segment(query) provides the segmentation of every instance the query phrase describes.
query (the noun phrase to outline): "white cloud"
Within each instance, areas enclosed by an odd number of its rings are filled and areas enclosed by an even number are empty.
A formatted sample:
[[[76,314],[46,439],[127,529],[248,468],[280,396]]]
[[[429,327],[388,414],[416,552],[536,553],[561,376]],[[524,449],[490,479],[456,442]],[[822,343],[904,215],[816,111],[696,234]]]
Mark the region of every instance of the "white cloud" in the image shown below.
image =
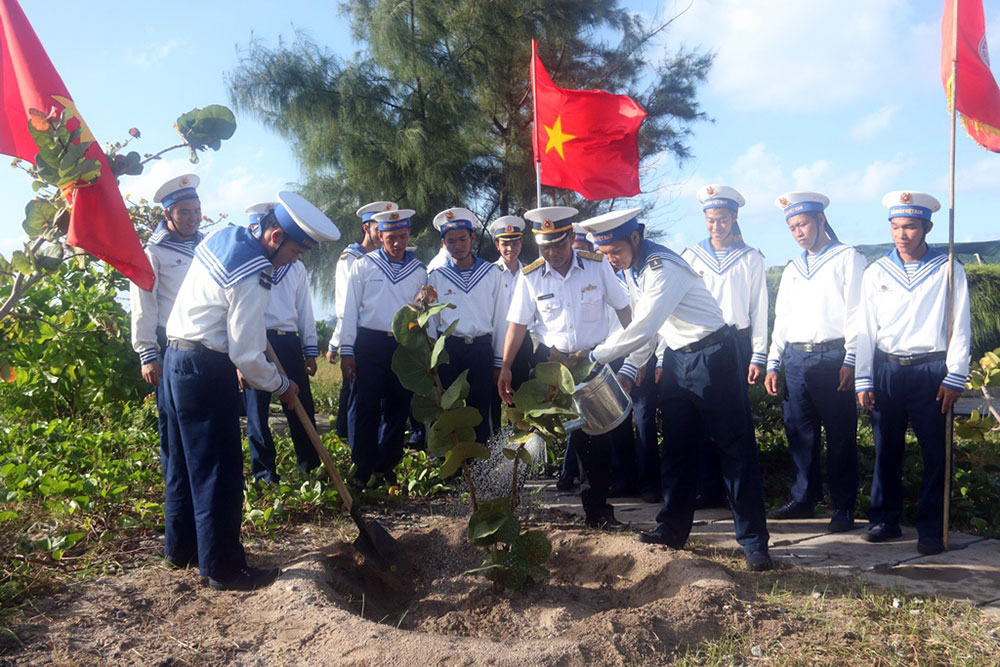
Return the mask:
[[[174,40],[169,40],[164,42],[154,43],[145,45],[141,50],[135,50],[129,47],[126,51],[126,59],[134,65],[147,69],[167,58],[171,52],[181,45],[181,42]]]
[[[849,133],[851,139],[858,141],[864,141],[877,137],[879,133],[888,128],[893,118],[899,110],[897,106],[887,105],[863,117],[854,124]]]
[[[1000,186],[1000,156],[991,155],[984,157],[968,167],[956,169],[956,192],[989,192],[995,194]],[[948,188],[947,175],[939,182],[939,189],[943,192],[947,192]],[[958,132],[963,133],[963,129],[960,126]],[[959,141],[964,137],[958,136]]]

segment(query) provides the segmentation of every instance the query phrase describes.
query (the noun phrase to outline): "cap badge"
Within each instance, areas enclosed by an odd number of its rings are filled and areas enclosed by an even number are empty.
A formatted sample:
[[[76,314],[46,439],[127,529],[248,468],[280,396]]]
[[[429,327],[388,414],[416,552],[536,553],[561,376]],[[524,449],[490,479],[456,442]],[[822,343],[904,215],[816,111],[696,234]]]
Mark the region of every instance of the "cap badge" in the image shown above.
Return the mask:
[[[505,227],[505,231],[508,233],[514,232],[516,230],[515,229],[513,225],[508,225]]]
[[[186,186],[190,183],[190,179],[187,176],[183,177],[179,180],[179,184],[182,186]]]
[[[545,230],[550,230],[554,228],[554,224],[553,221],[549,220],[543,220],[542,225],[541,223],[541,228]]]
[[[710,196],[712,196],[715,194],[715,190],[712,186],[708,186],[706,189],[706,193]]]
[[[454,219],[455,215],[453,211],[450,210],[445,213],[445,218],[450,221]]]
[[[391,204],[387,204],[385,208],[386,211],[389,211],[393,210],[393,204],[389,203]]]
[[[780,206],[786,207],[790,205],[790,201],[785,197],[781,197],[778,202],[782,205]]]
[[[395,212],[394,212],[390,214],[390,220],[398,220],[399,218],[399,214]]]
[[[900,202],[904,204],[909,204],[912,200],[911,194],[907,192],[900,193]]]

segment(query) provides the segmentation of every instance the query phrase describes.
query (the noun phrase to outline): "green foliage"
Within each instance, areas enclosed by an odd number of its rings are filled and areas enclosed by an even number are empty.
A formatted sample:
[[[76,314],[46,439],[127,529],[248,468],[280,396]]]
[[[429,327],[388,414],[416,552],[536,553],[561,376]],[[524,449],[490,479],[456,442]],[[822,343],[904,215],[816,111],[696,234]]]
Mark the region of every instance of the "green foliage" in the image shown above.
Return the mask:
[[[971,354],[974,359],[980,357],[989,351],[1000,347],[1000,265],[969,265],[965,267],[969,286],[972,336],[971,343]]]
[[[478,546],[490,548],[482,566],[467,572],[481,574],[501,587],[514,590],[520,590],[549,576],[550,572],[544,565],[550,557],[552,549],[550,541],[541,531],[527,531],[522,533],[519,520],[511,511],[506,497],[481,503],[470,518],[467,534],[471,542]]]
[[[992,404],[992,395],[990,388],[1000,386],[1000,348],[987,353],[977,362],[971,364],[968,388],[982,393],[991,409],[995,410]],[[988,413],[980,414],[978,410],[973,410],[969,418],[956,420],[954,431],[957,437],[983,442],[987,433],[997,428],[997,424],[992,415]]]
[[[233,112],[225,106],[219,105],[210,105],[202,109],[195,108],[179,117],[175,124],[175,128],[190,148],[191,161],[197,163],[198,159],[195,151],[202,151],[208,148],[218,151],[221,147],[221,142],[232,137],[236,129],[236,121]]]

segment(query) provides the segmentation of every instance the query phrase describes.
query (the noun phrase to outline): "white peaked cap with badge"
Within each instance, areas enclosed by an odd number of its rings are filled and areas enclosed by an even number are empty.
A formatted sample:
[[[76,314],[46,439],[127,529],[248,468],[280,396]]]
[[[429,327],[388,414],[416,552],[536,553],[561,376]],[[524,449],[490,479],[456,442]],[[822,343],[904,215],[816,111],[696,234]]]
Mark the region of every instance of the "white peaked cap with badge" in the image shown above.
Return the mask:
[[[930,221],[933,213],[941,209],[941,204],[936,198],[928,194],[911,190],[901,190],[888,193],[882,199],[882,205],[889,209],[889,219],[897,217],[912,217]]]
[[[606,244],[616,240],[625,238],[638,229],[638,214],[642,211],[641,206],[620,211],[612,211],[584,221],[582,225],[591,235],[596,245]]]
[[[334,223],[321,211],[314,205],[299,194],[288,191],[279,191],[276,196],[278,204],[273,209],[275,216],[281,226],[293,239],[301,244],[309,246],[303,240],[315,243],[333,241],[340,239],[340,232]],[[289,217],[305,239],[299,238],[287,221]]]
[[[488,230],[491,235],[494,239],[515,238],[522,236],[525,225],[524,220],[518,216],[508,215],[496,219],[489,225]]]
[[[745,199],[741,193],[734,188],[726,185],[718,184],[710,184],[704,186],[698,190],[697,195],[699,202],[703,204],[704,209],[724,207],[736,210],[746,204]]]
[[[376,201],[360,207],[355,214],[365,222],[372,218],[374,214],[381,212],[398,210],[398,204],[388,201]]]
[[[448,232],[458,229],[467,229],[472,230],[478,222],[477,216],[470,209],[459,207],[453,207],[437,213],[432,222],[434,228],[439,231],[442,236]]]
[[[262,218],[278,203],[272,201],[270,202],[261,202],[253,204],[247,207],[244,212],[249,218],[251,224],[259,223]]]
[[[396,209],[394,210],[389,210],[374,214],[371,219],[378,223],[378,231],[393,231],[398,229],[409,228],[411,225],[411,218],[417,212],[412,209]]]
[[[563,206],[552,206],[533,209],[525,212],[524,219],[532,223],[532,230],[535,234],[536,243],[542,245],[560,242],[572,228],[571,218],[579,213],[577,208]]]
[[[154,195],[153,200],[156,203],[160,203],[164,208],[168,208],[175,203],[184,199],[198,198],[196,189],[200,183],[200,178],[194,174],[184,174],[167,181],[159,187]]]

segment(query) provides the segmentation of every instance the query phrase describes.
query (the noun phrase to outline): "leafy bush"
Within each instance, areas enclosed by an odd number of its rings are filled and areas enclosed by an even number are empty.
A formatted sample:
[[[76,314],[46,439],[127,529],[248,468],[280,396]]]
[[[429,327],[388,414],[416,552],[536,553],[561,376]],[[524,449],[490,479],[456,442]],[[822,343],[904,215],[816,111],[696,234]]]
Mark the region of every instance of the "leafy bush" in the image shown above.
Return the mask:
[[[971,351],[973,359],[978,359],[988,351],[1000,347],[1000,265],[970,265],[965,267],[969,284],[972,334]]]

